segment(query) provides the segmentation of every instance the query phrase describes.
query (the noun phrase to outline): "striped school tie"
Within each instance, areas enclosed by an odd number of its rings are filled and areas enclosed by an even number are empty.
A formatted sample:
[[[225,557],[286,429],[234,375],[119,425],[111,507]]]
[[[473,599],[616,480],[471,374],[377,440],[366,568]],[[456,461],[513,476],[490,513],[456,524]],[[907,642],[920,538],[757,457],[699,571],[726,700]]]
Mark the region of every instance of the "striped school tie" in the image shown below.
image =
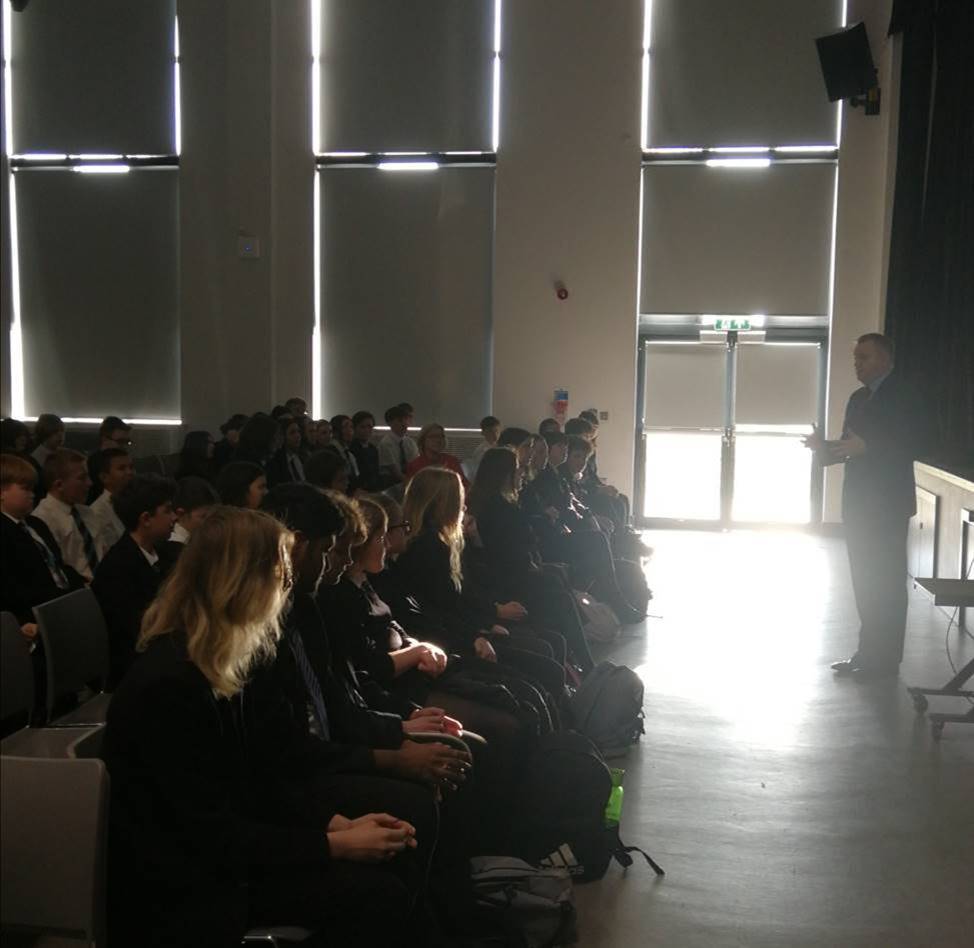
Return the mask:
[[[330,729],[326,707],[318,678],[307,655],[300,633],[296,630],[291,630],[286,637],[305,685],[310,705],[310,709],[317,727],[318,736],[326,741],[330,739]]]
[[[71,515],[77,529],[82,538],[85,558],[90,569],[93,575],[98,563],[98,558],[96,552],[94,539],[84,522],[78,509],[72,506],[71,511]]]

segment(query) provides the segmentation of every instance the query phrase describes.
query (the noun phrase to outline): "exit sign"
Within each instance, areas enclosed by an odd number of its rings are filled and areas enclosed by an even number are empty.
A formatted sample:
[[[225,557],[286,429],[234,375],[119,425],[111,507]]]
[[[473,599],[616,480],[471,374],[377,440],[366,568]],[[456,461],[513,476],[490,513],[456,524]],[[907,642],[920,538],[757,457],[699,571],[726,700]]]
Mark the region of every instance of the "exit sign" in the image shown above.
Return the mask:
[[[750,319],[746,318],[715,318],[713,327],[715,331],[750,331],[752,327]]]

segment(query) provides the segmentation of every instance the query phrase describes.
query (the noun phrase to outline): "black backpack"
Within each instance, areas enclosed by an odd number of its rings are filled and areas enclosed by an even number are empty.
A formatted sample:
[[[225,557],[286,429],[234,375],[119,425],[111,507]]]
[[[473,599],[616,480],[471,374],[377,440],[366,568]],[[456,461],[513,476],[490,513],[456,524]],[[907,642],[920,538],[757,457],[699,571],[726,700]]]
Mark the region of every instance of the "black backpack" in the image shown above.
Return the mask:
[[[605,811],[612,788],[611,775],[597,748],[583,735],[569,730],[543,736],[522,773],[511,842],[516,855],[532,863],[567,869],[576,881],[583,882],[599,879],[604,875],[613,857],[626,868],[633,862],[629,852],[642,850],[624,846],[619,838],[617,825],[606,826]],[[662,870],[643,852],[650,865],[662,876]]]
[[[649,602],[652,598],[652,593],[649,587],[641,564],[628,558],[620,558],[615,560],[615,569],[617,582],[622,593],[627,602],[638,612],[645,615],[647,611]]]
[[[576,729],[588,737],[599,749],[604,756],[617,756],[636,743],[644,732],[643,719],[644,686],[637,675],[629,667],[606,661],[595,667],[584,679],[573,697],[571,707]]]

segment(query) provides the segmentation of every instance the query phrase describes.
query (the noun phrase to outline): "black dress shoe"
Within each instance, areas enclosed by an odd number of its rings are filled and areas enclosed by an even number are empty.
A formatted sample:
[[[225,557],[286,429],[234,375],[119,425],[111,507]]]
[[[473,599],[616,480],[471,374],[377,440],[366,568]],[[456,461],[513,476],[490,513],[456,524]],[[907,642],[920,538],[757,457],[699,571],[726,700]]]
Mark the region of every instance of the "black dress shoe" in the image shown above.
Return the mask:
[[[859,667],[857,660],[854,658],[837,662],[831,664],[831,670],[841,677],[847,677],[852,675]]]
[[[898,674],[898,666],[862,666],[855,668],[852,672],[852,676],[855,681],[862,683],[877,681],[886,679],[895,678]]]

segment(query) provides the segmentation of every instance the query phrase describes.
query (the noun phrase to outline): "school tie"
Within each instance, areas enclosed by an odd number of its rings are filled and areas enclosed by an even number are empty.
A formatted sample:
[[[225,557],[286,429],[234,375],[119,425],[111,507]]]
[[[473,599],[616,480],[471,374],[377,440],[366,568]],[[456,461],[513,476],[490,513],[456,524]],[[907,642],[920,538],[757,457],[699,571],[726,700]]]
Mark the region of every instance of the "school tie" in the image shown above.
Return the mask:
[[[72,505],[71,510],[71,516],[82,538],[83,544],[84,555],[90,569],[93,574],[98,564],[98,558],[96,552],[94,540],[90,532],[86,526],[81,516],[80,511]]]
[[[18,527],[31,541],[37,548],[45,562],[48,569],[57,586],[62,589],[68,588],[69,584],[66,576],[60,568],[54,555],[46,543],[37,539],[24,522],[18,522]]]
[[[298,470],[296,458],[292,455],[289,460],[291,476],[293,482],[299,482],[303,481],[303,478]]]
[[[287,639],[304,682],[317,728],[318,734],[324,741],[330,740],[330,730],[327,711],[317,675],[311,665],[300,634],[297,630],[292,630],[287,634]]]
[[[405,474],[407,463],[406,454],[404,444],[404,438],[401,438],[399,444],[400,470],[402,474]]]

